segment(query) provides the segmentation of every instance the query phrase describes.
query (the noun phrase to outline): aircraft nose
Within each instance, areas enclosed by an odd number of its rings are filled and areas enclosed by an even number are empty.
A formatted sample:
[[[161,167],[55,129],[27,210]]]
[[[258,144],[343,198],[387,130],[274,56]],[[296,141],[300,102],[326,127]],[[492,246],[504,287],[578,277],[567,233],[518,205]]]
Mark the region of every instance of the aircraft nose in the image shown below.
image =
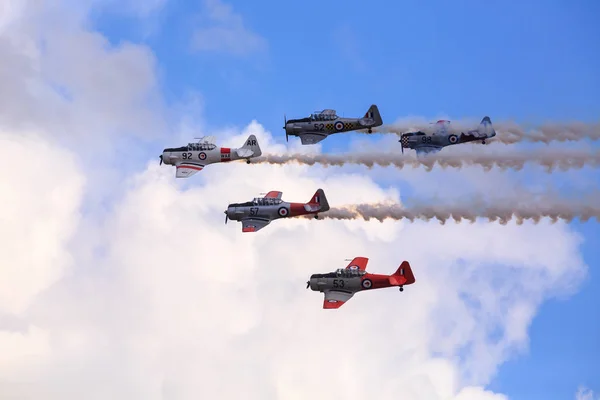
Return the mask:
[[[170,158],[171,153],[165,149],[160,156],[161,164],[163,163],[167,164],[171,164],[171,162]]]
[[[307,283],[307,288],[309,288],[313,291],[319,291],[318,284],[318,278],[315,277],[315,275],[311,275],[311,276],[308,282]]]

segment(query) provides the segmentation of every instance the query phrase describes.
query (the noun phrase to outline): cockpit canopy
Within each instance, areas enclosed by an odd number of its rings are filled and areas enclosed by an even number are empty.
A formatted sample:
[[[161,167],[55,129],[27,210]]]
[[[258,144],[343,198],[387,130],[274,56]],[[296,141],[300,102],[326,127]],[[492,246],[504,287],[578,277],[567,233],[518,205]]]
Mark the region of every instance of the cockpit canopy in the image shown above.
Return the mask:
[[[260,205],[258,206],[265,205],[277,205],[282,203],[282,199],[272,198],[254,198],[252,202],[255,205]]]
[[[195,143],[189,143],[188,146],[188,150],[191,151],[205,151],[212,150],[216,148],[216,144],[215,143],[216,141],[214,136],[204,136],[206,137],[197,138],[199,142]]]
[[[212,143],[189,143],[188,146],[188,150],[191,151],[205,151],[214,150],[216,147],[216,145]]]
[[[341,268],[336,270],[336,275],[340,277],[352,277],[361,276],[366,274],[366,271],[358,269],[349,269],[345,268],[343,269]]]
[[[340,118],[336,115],[336,111],[331,109],[326,109],[322,111],[317,111],[312,114],[311,113],[310,119],[316,121],[327,121],[334,120],[338,118]]]

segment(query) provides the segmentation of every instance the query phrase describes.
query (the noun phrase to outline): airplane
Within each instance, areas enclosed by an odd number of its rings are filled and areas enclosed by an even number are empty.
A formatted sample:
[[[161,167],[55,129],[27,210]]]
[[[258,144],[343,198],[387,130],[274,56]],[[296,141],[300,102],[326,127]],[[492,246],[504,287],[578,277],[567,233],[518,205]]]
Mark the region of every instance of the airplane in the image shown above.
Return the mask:
[[[485,139],[495,137],[496,133],[488,116],[485,116],[477,129],[470,130],[466,133],[462,132],[459,134],[449,131],[450,120],[440,120],[436,122],[433,133],[429,134],[422,131],[405,133],[401,135],[401,149],[404,154],[404,148],[415,149],[418,156],[439,152],[444,147],[461,143],[465,143],[475,141],[480,141],[485,144]]]
[[[391,275],[370,274],[366,272],[366,267],[369,259],[364,257],[355,257],[347,266],[345,269],[338,269],[334,272],[323,274],[313,274],[307,282],[306,288],[315,291],[324,292],[324,296],[323,309],[335,309],[339,308],[359,291],[384,288],[398,286],[401,293],[404,289],[403,285],[409,285],[415,283],[415,278],[408,261],[403,261],[395,273]]]
[[[315,214],[314,218],[318,220],[318,213],[328,211],[330,208],[323,190],[319,188],[307,203],[291,203],[281,200],[282,192],[278,191],[270,191],[262,198],[254,198],[251,202],[229,204],[227,210],[224,212],[226,216],[225,223],[227,224],[228,219],[242,221],[242,232],[256,232],[263,228],[273,220],[281,218]]]
[[[367,129],[368,133],[372,133],[372,127],[382,126],[383,122],[378,109],[377,105],[371,105],[365,115],[361,118],[343,118],[336,115],[336,111],[331,109],[327,109],[315,112],[306,118],[287,120],[284,115],[284,129],[286,133],[286,141],[288,141],[289,135],[300,137],[302,145],[316,144],[324,139],[331,134],[363,129]]]
[[[163,163],[176,166],[176,178],[187,178],[202,170],[207,165],[219,162],[226,162],[241,159],[246,159],[246,163],[250,164],[250,159],[254,157],[259,157],[262,153],[255,135],[250,135],[242,147],[236,148],[216,147],[214,136],[201,137],[197,143],[190,143],[186,146],[175,148],[166,148],[160,156],[160,166]]]

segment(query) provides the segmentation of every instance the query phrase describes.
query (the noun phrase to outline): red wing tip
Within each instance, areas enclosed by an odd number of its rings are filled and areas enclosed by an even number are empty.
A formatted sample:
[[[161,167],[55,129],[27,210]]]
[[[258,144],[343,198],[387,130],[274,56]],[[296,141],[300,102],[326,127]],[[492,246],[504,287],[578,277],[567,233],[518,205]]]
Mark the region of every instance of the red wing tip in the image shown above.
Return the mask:
[[[242,230],[242,232],[255,232],[255,227],[243,227]]]
[[[323,304],[323,308],[326,309],[336,309],[342,306],[344,303],[343,301],[335,300],[325,300]]]

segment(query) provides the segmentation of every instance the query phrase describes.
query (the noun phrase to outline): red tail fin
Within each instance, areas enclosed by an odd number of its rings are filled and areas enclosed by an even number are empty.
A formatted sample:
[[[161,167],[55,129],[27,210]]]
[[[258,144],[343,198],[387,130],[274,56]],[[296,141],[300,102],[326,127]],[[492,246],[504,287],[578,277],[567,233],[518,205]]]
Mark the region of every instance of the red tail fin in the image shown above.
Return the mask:
[[[315,204],[319,206],[319,211],[323,212],[329,210],[329,205],[324,192],[322,189],[318,189],[307,204]]]
[[[408,285],[416,282],[413,272],[408,261],[403,261],[397,270],[391,277],[400,277],[400,276],[404,277],[406,281],[402,284],[404,285]]]

